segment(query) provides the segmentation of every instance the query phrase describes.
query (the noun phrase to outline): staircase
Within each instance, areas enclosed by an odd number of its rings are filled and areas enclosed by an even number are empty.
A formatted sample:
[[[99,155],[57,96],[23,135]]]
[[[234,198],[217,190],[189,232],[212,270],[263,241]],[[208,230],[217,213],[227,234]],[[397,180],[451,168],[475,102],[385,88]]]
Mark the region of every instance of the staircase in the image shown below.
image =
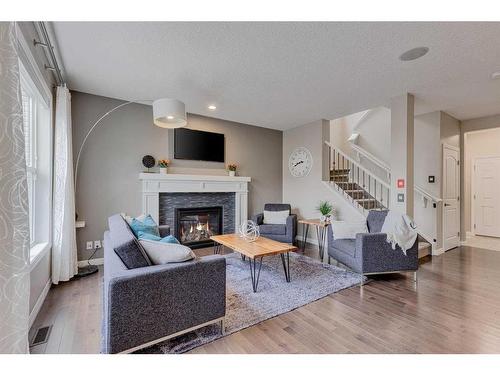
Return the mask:
[[[329,157],[330,173],[330,182],[331,186],[344,195],[359,210],[365,214],[367,210],[380,209],[387,209],[390,196],[390,186],[365,168],[360,165],[343,152],[332,147],[328,142],[330,149]]]
[[[382,210],[388,208],[390,199],[390,185],[375,175],[343,152],[333,147],[329,142],[325,142],[330,149],[329,156],[330,175],[329,182],[331,188],[336,190],[340,193],[356,208],[365,215],[371,210]],[[431,254],[432,245],[419,234],[418,238],[419,244],[419,258],[423,258]]]

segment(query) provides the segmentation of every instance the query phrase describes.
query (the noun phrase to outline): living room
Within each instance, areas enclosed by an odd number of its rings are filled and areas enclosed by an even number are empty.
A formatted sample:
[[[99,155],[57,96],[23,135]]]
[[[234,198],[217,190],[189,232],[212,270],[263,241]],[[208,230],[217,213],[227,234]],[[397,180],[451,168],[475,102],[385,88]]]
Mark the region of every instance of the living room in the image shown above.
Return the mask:
[[[297,22],[292,14],[287,22],[266,22],[260,17],[244,22],[230,12],[224,21],[206,22],[199,16],[151,21],[150,16],[84,17],[64,13],[54,21],[26,21],[21,9],[0,25],[2,119],[2,126],[1,239],[2,314],[0,354],[161,354],[238,354],[284,354],[271,363],[275,367],[290,359],[300,368],[311,364],[308,358],[290,354],[497,354],[500,347],[498,227],[500,223],[500,202],[497,198],[496,138],[499,123],[497,46],[499,22],[448,22],[444,16],[434,22],[365,22],[351,17],[351,22],[321,21],[318,13],[307,22]],[[36,19],[51,19],[45,9]],[[235,363],[248,361],[248,357],[234,357]],[[424,364],[430,357],[417,356]],[[394,19],[407,20],[403,13]]]

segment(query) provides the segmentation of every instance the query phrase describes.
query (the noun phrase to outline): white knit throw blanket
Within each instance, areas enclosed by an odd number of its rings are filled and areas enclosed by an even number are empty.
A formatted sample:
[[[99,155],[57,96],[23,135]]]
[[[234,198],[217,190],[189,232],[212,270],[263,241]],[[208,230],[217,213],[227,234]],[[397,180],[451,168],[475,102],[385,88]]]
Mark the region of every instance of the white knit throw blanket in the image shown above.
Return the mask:
[[[393,249],[396,249],[396,245],[399,245],[405,255],[407,250],[413,246],[417,238],[416,224],[406,215],[390,210],[387,215],[381,230],[381,232],[387,234],[387,242],[391,244]]]

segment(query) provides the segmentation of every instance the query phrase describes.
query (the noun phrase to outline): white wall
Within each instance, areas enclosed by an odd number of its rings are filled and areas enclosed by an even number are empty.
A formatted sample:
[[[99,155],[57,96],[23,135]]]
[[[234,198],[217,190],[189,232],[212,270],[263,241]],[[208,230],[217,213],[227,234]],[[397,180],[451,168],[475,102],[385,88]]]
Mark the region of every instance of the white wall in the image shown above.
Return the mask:
[[[360,112],[331,121],[330,141],[334,146],[354,159],[357,160],[356,154],[347,140],[352,133],[359,133],[358,145],[386,164],[390,165],[390,159],[391,139],[390,135],[391,127],[391,112],[388,108],[382,107],[378,107],[370,110],[365,117],[364,115],[365,111]],[[368,169],[385,181],[387,179],[385,171],[365,158],[361,158],[360,164]]]
[[[444,112],[436,111],[431,113],[415,116],[414,121],[414,174],[415,184],[437,197],[441,197],[442,142],[458,147],[460,142],[460,122]],[[383,106],[372,110],[359,122],[363,112],[358,113],[331,121],[330,142],[337,148],[354,158],[357,158],[347,139],[354,132],[361,134],[357,144],[390,166],[391,164],[390,156],[391,142],[390,136],[391,126],[391,111]],[[431,203],[424,205],[421,195],[415,193],[414,218],[421,232],[432,242],[436,239],[435,245],[438,249],[441,245],[441,208],[439,204],[435,209]],[[362,159],[361,164],[385,181],[385,175],[381,169],[370,163],[366,159]],[[435,176],[435,183],[429,183],[427,178],[431,175]]]
[[[471,186],[473,175],[473,167],[475,158],[480,157],[486,157],[493,156],[500,157],[500,128],[485,130],[467,133],[465,135],[465,142],[464,178],[465,186],[463,199],[465,207],[465,212],[464,216],[465,224],[465,228],[467,232],[472,231],[472,211],[471,206],[473,201],[471,195],[472,193]]]
[[[327,200],[332,202],[337,212],[337,219],[344,220],[348,220],[361,217],[363,216],[337,193],[329,189],[326,184],[322,182],[323,152],[324,139],[329,139],[329,135],[330,121],[324,120],[321,120],[292,129],[283,132],[283,202],[290,203],[292,207],[292,211],[297,214],[299,218],[318,218],[320,215],[316,208],[320,200]],[[311,172],[308,176],[299,178],[292,177],[288,169],[288,160],[291,153],[297,147],[307,147],[313,156],[313,164]],[[316,240],[316,234],[312,229],[309,233],[309,239]],[[299,225],[299,233],[302,233],[302,229]]]
[[[473,119],[465,120],[460,123],[460,138],[461,160],[465,161],[465,142],[466,134],[473,131],[492,129],[500,127],[500,114],[489,116]],[[465,241],[466,237],[466,233],[468,230],[466,226],[467,225],[466,220],[461,220],[461,240]],[[462,218],[470,218],[470,214],[467,214],[465,201],[463,198],[460,207]],[[465,178],[461,178],[461,182],[460,191],[461,197],[466,198],[467,194],[465,190]],[[462,176],[466,176],[465,169],[465,162],[462,162],[461,165],[460,172]],[[468,221],[469,225],[470,227],[470,221]]]
[[[415,151],[414,166],[414,172],[415,184],[421,187],[431,194],[437,197],[441,197],[441,164],[440,121],[441,117],[439,111],[421,115],[415,116],[414,129],[414,147]],[[432,203],[428,202],[426,207],[420,194],[415,194],[414,215],[414,219],[418,226],[421,233],[432,243],[435,238],[438,249],[441,245],[440,236],[438,233],[438,218],[440,214],[440,207],[433,208]],[[428,183],[428,176],[435,176],[435,183]]]

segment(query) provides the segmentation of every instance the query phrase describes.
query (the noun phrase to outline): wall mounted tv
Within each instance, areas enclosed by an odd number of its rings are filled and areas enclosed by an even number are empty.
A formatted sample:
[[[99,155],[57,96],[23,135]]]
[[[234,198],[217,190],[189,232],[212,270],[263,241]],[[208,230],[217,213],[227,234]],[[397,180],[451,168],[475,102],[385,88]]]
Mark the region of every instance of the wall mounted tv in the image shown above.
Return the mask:
[[[224,134],[215,133],[188,129],[184,128],[179,128],[174,130],[174,159],[180,159],[219,162],[224,162],[225,148],[225,143]]]

